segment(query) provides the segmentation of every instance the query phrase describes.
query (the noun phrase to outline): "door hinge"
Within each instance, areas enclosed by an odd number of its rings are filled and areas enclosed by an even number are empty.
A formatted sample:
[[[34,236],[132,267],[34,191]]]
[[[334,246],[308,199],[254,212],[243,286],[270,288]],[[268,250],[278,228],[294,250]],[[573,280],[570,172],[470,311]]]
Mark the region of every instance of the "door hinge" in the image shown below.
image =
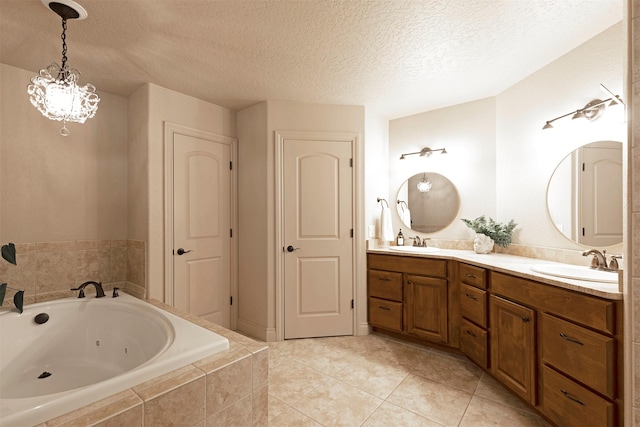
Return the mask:
[[[585,234],[585,229],[586,228],[582,227],[582,235],[584,238]]]
[[[582,170],[584,173],[585,169],[585,164],[583,161],[582,166]]]
[[[350,167],[353,167],[353,160],[354,159],[350,158]]]
[[[233,232],[231,228],[230,230],[230,238],[234,237],[233,236]]]
[[[350,237],[353,238],[354,236],[354,230],[352,229],[350,229]]]
[[[352,299],[351,302],[351,309],[354,309],[354,299]]]
[[[233,298],[234,297],[230,296],[230,305],[233,305]]]
[[[230,165],[230,170],[233,170],[232,163],[230,160],[229,167]]]

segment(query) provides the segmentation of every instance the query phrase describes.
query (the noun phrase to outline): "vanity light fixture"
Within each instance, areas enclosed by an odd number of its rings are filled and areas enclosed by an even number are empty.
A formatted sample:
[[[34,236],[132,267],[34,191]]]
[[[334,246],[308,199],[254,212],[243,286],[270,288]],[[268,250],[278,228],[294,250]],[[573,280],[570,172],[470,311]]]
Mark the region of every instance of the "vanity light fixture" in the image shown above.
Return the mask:
[[[38,75],[32,78],[27,90],[32,104],[46,117],[52,120],[63,121],[63,126],[60,132],[63,137],[69,135],[69,131],[66,127],[67,122],[84,123],[86,119],[94,117],[97,110],[100,99],[96,92],[96,87],[90,84],[81,87],[78,83],[80,72],[67,66],[67,57],[66,32],[68,19],[85,19],[88,15],[85,9],[75,1],[69,0],[59,0],[55,1],[41,0],[44,5],[62,18],[62,61],[60,66],[54,62],[46,68],[39,71]]]
[[[547,121],[546,122],[542,129],[548,129],[553,128],[552,123],[560,119],[570,116],[572,116],[572,119],[585,118],[590,121],[597,119],[602,113],[607,105],[610,107],[617,105],[625,105],[620,96],[614,94],[610,91],[604,85],[600,84],[601,88],[611,96],[606,100],[594,99],[588,103],[582,108]]]
[[[422,157],[429,157],[435,152],[441,152],[441,154],[447,154],[447,152],[445,148],[436,149],[432,149],[428,147],[424,147],[420,152],[405,153],[401,155],[400,160],[405,160],[406,156],[419,154],[421,158]]]
[[[418,191],[423,193],[426,192],[430,191],[432,187],[432,183],[427,179],[426,174],[423,174],[423,177],[419,183],[418,181],[417,187]]]

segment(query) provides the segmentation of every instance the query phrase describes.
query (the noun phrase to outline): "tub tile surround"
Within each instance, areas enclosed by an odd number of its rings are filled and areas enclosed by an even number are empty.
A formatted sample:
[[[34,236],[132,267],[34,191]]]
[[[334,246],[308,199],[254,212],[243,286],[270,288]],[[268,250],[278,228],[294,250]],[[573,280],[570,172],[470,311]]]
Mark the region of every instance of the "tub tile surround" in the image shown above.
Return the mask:
[[[33,243],[16,243],[17,266],[4,262],[0,262],[0,280],[12,288],[25,290],[24,303],[28,304],[63,298],[75,295],[71,289],[88,280],[102,281],[105,292],[117,287],[143,299],[145,295],[145,242],[133,240],[79,240],[77,241],[68,241]],[[8,288],[3,307],[13,307],[14,290]]]
[[[229,349],[210,356],[89,405],[43,423],[40,427],[100,426],[151,426],[172,425],[205,427],[220,426],[268,426],[269,347],[254,340],[192,315],[181,311],[155,300],[149,300],[150,304],[197,324],[229,339]]]

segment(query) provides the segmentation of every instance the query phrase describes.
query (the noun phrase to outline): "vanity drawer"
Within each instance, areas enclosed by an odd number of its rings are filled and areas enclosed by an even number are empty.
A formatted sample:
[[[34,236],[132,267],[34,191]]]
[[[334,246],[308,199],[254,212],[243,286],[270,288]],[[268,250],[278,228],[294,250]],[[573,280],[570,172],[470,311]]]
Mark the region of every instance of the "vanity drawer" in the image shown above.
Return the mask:
[[[368,272],[368,296],[403,302],[403,298],[402,273],[384,271],[380,270],[374,270],[370,269]]]
[[[602,398],[543,364],[543,413],[551,420],[561,427],[583,427],[588,426],[599,427],[604,426],[611,427],[615,426],[615,408],[614,404]]]
[[[487,289],[486,282],[486,271],[484,268],[473,266],[468,264],[460,263],[459,266],[459,274],[461,282],[469,285],[477,287],[483,289]]]
[[[460,308],[462,316],[485,328],[487,327],[487,292],[483,290],[465,284],[461,284]]]
[[[460,329],[460,350],[484,369],[488,369],[488,353],[487,349],[488,343],[488,335],[487,331],[470,322],[465,319],[462,319]]]
[[[373,326],[378,326],[383,328],[402,332],[403,329],[402,314],[402,303],[389,301],[373,297],[369,297],[369,323]]]
[[[548,364],[608,397],[615,398],[615,375],[614,371],[615,357],[615,343],[614,339],[586,329],[579,326],[544,313],[542,317],[542,355],[544,363]]]

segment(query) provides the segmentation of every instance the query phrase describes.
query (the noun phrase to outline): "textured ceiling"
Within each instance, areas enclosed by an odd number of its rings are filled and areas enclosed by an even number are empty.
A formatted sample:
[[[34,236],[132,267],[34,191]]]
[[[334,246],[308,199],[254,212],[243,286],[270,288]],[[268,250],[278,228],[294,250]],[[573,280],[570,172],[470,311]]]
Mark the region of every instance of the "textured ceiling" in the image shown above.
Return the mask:
[[[126,97],[147,81],[236,110],[264,100],[273,100],[364,105],[392,118],[495,95],[621,20],[623,0],[282,0],[247,1],[241,0],[79,0],[90,16],[85,20],[68,22],[67,36],[69,65],[82,71],[81,82],[94,84],[99,90]],[[61,57],[61,19],[38,0],[0,0],[0,62],[36,72]]]

